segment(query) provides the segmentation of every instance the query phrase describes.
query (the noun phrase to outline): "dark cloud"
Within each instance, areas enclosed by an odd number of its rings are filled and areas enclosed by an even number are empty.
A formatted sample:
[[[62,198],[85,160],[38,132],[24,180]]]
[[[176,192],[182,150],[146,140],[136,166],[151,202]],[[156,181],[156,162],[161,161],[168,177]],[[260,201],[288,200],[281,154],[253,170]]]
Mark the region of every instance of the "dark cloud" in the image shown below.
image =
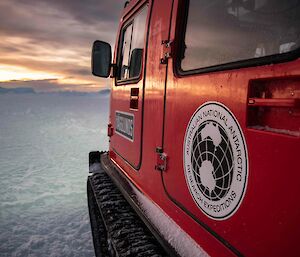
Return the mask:
[[[101,37],[105,40],[112,42],[116,31],[117,25],[122,9],[122,2],[114,0],[88,0],[84,1],[72,0],[53,0],[49,1],[43,0],[13,0],[9,1],[4,1],[0,3],[0,33],[10,35],[22,36],[31,39],[34,44],[43,41],[52,42],[73,42],[92,41],[97,37]]]
[[[110,1],[106,0],[50,0],[52,1],[46,0],[38,0],[40,1],[32,0],[15,0],[17,3],[29,6],[29,7],[34,6],[38,3],[55,9],[61,10],[69,14],[77,20],[88,24],[97,23],[99,22],[99,19],[114,22],[116,17],[120,17],[120,7],[122,7],[125,1],[123,2],[119,0],[114,0]]]

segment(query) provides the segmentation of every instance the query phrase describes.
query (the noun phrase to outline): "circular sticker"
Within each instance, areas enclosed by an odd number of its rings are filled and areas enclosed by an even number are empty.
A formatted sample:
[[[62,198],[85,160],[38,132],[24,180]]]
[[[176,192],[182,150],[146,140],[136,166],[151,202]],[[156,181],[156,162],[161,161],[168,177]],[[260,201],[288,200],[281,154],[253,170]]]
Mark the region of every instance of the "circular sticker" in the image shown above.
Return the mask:
[[[198,108],[192,117],[188,125],[185,136],[183,153],[185,178],[190,192],[197,206],[201,209],[203,213],[213,219],[220,220],[227,219],[235,213],[240,205],[245,193],[247,183],[248,171],[248,159],[246,143],[240,126],[237,120],[233,114],[227,107],[220,103],[216,102],[207,102]]]

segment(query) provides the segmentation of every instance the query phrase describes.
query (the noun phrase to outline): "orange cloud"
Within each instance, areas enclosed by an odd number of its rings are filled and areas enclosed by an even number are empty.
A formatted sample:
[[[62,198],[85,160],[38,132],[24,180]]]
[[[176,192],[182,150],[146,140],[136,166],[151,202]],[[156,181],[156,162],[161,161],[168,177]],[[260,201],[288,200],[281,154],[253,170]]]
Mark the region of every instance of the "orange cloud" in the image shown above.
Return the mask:
[[[20,0],[13,0],[5,2],[0,2],[0,34],[1,38],[0,45],[0,80],[2,86],[9,87],[18,86],[26,81],[27,85],[39,90],[51,91],[56,90],[98,91],[102,88],[108,87],[109,81],[92,76],[90,70],[90,65],[91,45],[94,40],[99,39],[112,43],[114,39],[118,22],[118,18],[121,10],[116,10],[116,6],[122,6],[119,1],[104,0],[100,1],[89,0],[85,1],[73,0],[71,1],[67,0],[63,1],[57,0],[50,1],[42,0],[39,1],[31,0],[24,1]],[[41,82],[44,86],[47,80],[47,87],[40,87],[36,84]],[[53,83],[53,88],[49,85]]]

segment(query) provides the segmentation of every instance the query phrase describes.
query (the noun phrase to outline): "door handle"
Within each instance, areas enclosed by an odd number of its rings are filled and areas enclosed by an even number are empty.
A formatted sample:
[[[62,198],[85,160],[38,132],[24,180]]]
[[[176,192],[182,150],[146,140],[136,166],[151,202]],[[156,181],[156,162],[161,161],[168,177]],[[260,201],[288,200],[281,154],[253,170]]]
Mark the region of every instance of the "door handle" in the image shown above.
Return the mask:
[[[139,94],[139,88],[131,88],[130,95],[130,109],[137,110],[138,110]]]
[[[298,98],[294,99],[284,98],[249,98],[248,101],[248,106],[255,107],[273,107],[292,108],[299,108],[300,106],[300,99]]]
[[[262,130],[278,134],[285,134],[299,137],[300,125],[300,80],[300,76],[260,79],[249,81],[249,88],[247,104],[247,127],[257,130]]]

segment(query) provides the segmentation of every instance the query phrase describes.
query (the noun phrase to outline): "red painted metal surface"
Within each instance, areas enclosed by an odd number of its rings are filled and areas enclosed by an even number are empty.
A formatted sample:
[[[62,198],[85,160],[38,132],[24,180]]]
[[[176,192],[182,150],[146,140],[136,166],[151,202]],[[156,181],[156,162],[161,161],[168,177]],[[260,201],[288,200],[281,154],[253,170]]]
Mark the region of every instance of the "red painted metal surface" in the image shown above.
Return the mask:
[[[209,254],[213,256],[234,256],[237,252],[227,247],[227,243],[245,256],[299,256],[297,243],[300,233],[300,209],[297,204],[300,175],[299,171],[300,137],[296,135],[300,128],[299,103],[300,73],[300,59],[275,65],[268,65],[180,77],[174,74],[174,61],[176,57],[166,59],[166,65],[160,62],[166,51],[163,41],[178,41],[177,16],[180,2],[176,0],[164,1],[131,1],[124,11],[124,15],[120,24],[120,31],[140,7],[147,3],[149,4],[149,13],[148,17],[149,31],[147,35],[148,45],[145,45],[143,71],[138,83],[119,85],[113,80],[112,87],[110,122],[115,129],[115,112],[119,111],[134,114],[134,138],[133,142],[115,133],[110,138],[110,157],[124,172],[127,177],[147,196],[155,202]],[[190,119],[197,108],[207,101],[217,101],[228,107],[238,120],[247,143],[249,170],[247,188],[244,198],[237,212],[230,219],[216,221],[206,216],[196,205],[190,193],[185,179],[183,165],[183,146],[185,133]],[[168,157],[167,169],[163,174],[155,169],[157,162],[156,147],[161,147]],[[272,97],[266,97],[262,92],[266,89],[272,92]],[[132,97],[132,88],[138,88],[138,96]],[[136,102],[137,108],[130,108],[133,97]],[[290,96],[291,89],[296,92],[297,96]],[[117,56],[115,53],[114,62],[116,63]],[[287,131],[296,132],[288,135]],[[118,48],[118,39],[115,52]],[[260,108],[265,108],[262,113]]]

